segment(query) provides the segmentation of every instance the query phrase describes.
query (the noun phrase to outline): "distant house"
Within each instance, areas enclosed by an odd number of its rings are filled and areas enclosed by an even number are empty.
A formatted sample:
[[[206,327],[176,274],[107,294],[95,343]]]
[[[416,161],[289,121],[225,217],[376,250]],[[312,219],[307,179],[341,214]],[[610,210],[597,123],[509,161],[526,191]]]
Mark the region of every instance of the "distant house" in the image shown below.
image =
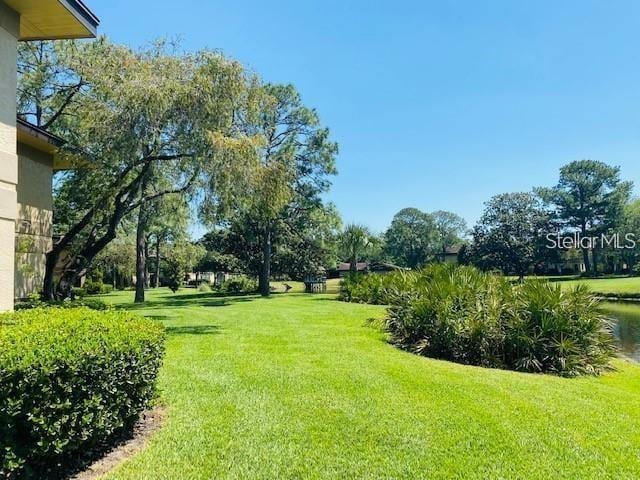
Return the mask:
[[[351,272],[351,267],[350,263],[343,262],[338,265],[337,272],[339,277],[341,278],[347,275]],[[357,272],[362,273],[367,272],[368,263],[366,262],[357,262],[356,267]]]
[[[198,284],[201,282],[205,282],[216,286],[220,286],[226,281],[232,278],[240,275],[241,274],[226,272],[219,271],[217,272],[193,272],[187,273],[185,277],[185,281],[189,284]]]
[[[442,261],[445,263],[450,263],[457,264],[459,255],[462,246],[456,245],[457,246],[447,247],[442,255]]]
[[[44,254],[51,246],[52,202],[51,181],[55,163],[55,151],[60,145],[61,140],[17,117],[16,104],[17,52],[18,41],[95,37],[99,21],[80,0],[0,0],[0,162],[2,166],[0,170],[0,311],[12,309],[15,297],[22,297],[39,289],[44,269]]]
[[[557,251],[554,259],[551,259],[544,262],[536,268],[537,273],[552,274],[578,274],[586,272],[586,269],[581,251],[574,248],[570,248]]]
[[[543,266],[543,273],[548,274],[578,274],[586,272],[585,264],[581,261],[569,259],[565,259],[552,262],[546,262]]]

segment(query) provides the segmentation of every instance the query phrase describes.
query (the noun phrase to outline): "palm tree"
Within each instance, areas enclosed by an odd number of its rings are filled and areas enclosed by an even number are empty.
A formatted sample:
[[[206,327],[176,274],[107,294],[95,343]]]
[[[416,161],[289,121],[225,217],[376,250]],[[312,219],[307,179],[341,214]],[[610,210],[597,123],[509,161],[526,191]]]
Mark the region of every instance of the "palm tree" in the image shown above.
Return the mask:
[[[372,245],[372,234],[369,229],[365,226],[357,224],[348,224],[344,229],[340,236],[340,244],[345,256],[347,257],[350,263],[350,269],[351,273],[357,273],[357,268],[358,258],[362,256]]]

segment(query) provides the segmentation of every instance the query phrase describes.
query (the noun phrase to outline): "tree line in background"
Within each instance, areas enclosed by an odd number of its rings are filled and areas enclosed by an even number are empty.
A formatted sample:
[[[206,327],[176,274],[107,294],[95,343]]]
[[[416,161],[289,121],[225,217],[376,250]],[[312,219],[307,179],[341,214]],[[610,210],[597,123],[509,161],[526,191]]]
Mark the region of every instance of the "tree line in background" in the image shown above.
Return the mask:
[[[241,272],[257,277],[261,294],[269,295],[269,279],[320,276],[344,261],[354,273],[360,262],[385,263],[414,270],[428,263],[444,261],[460,249],[459,261],[520,276],[572,262],[582,263],[586,274],[634,269],[638,262],[636,250],[606,247],[548,248],[549,235],[579,232],[582,238],[622,232],[640,235],[640,201],[631,199],[632,183],[620,179],[620,169],[593,160],[574,161],[561,169],[557,186],[525,192],[500,194],[487,201],[483,215],[470,231],[463,218],[449,211],[424,212],[415,208],[400,209],[385,232],[378,236],[362,224],[343,225],[336,208],[321,198],[330,188],[338,148],[314,110],[304,105],[294,86],[268,84],[234,60],[209,50],[186,55],[164,41],[136,51],[101,38],[93,42],[27,42],[19,45],[18,115],[66,140],[58,155],[74,167],[57,173],[54,182],[54,227],[56,239],[47,256],[42,295],[47,299],[68,297],[81,277],[90,274],[121,288],[135,283],[137,301],[144,301],[144,289],[161,283],[178,288],[188,271]],[[197,243],[191,242],[187,227],[197,219],[210,230]]]
[[[483,215],[472,231],[470,245],[462,251],[461,260],[465,263],[472,263],[484,269],[495,269],[522,277],[529,273],[583,273],[587,275],[606,273],[637,273],[638,247],[635,242],[640,241],[640,201],[632,198],[632,182],[622,180],[620,169],[599,161],[578,160],[561,167],[558,183],[550,188],[536,188],[531,192],[508,193],[495,196],[486,203]],[[568,240],[564,244],[557,239]]]
[[[486,202],[484,212],[475,226],[468,231],[463,219],[451,212],[439,211],[429,214],[414,208],[403,209],[395,215],[388,230],[378,237],[363,225],[349,225],[343,232],[343,258],[351,263],[351,270],[355,271],[357,261],[390,261],[399,266],[415,269],[429,263],[444,261],[459,252],[455,261],[522,277],[528,274],[554,274],[577,273],[592,275],[607,273],[639,273],[640,221],[640,200],[632,198],[633,182],[622,180],[620,169],[599,161],[582,160],[572,162],[561,168],[558,183],[550,188],[536,188],[529,192],[516,192],[496,195]]]
[[[144,301],[144,288],[160,278],[160,264],[175,277],[196,265],[175,261],[179,257],[211,262],[212,255],[182,254],[194,246],[188,241],[187,226],[196,215],[203,223],[241,236],[253,265],[257,254],[261,292],[268,295],[274,242],[281,246],[278,259],[287,256],[300,272],[324,261],[325,239],[339,223],[334,207],[323,202],[320,195],[328,190],[335,167],[336,146],[314,110],[304,106],[298,93],[292,85],[270,85],[219,52],[203,51],[185,55],[173,45],[161,41],[145,49],[135,50],[101,39],[91,42],[28,42],[20,45],[18,104],[19,116],[66,140],[59,154],[74,166],[56,175],[54,182],[54,227],[56,236],[52,249],[46,253],[46,270],[42,292],[46,300],[68,297],[79,280],[92,271],[109,272],[115,283],[136,277],[136,301]],[[130,258],[130,242],[134,242],[135,262]]]

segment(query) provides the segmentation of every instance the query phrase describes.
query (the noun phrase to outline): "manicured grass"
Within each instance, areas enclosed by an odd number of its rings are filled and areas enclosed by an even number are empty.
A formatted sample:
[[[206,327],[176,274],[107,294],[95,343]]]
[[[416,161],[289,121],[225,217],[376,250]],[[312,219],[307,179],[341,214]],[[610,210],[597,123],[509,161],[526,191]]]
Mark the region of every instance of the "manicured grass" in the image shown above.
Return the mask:
[[[579,279],[567,281],[563,281],[561,285],[568,287],[578,284],[585,284],[594,292],[605,294],[635,294],[640,295],[640,277],[615,277],[613,278]]]
[[[580,284],[585,284],[595,293],[619,295],[624,294],[631,294],[640,295],[640,277],[616,276],[601,278],[582,278],[578,276],[532,276],[527,278],[545,279],[553,282],[557,282],[564,288],[568,288]],[[517,277],[510,276],[511,280],[516,281]]]
[[[182,290],[174,296],[164,289],[150,293],[145,307],[128,307],[161,320],[168,329],[168,349],[160,383],[162,401],[168,408],[168,420],[146,448],[107,477],[111,479],[312,478],[520,478],[525,479],[572,478],[639,478],[640,470],[640,366],[617,360],[618,371],[596,378],[569,379],[471,367],[419,357],[387,345],[381,333],[366,325],[367,319],[383,315],[382,307],[341,303],[329,296],[277,295],[265,300],[254,296],[224,298]],[[118,304],[131,301],[132,291],[105,297]]]

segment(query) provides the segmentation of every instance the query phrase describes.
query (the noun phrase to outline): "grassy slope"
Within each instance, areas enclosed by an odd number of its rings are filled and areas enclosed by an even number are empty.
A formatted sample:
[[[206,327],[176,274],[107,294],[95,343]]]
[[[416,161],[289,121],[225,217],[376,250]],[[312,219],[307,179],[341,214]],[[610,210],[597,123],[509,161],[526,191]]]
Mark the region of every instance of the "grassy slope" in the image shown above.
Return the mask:
[[[418,357],[387,345],[379,332],[364,325],[367,318],[382,315],[382,308],[341,303],[324,296],[281,295],[268,299],[237,297],[225,300],[208,295],[180,292],[174,296],[163,290],[154,294],[141,313],[158,317],[166,324],[169,334],[167,358],[161,376],[162,398],[169,408],[169,420],[146,449],[107,477],[112,479],[309,478],[638,478],[640,467],[640,367],[619,360],[618,371],[599,378],[567,379],[476,368]],[[132,291],[109,296],[117,302],[131,301]]]

